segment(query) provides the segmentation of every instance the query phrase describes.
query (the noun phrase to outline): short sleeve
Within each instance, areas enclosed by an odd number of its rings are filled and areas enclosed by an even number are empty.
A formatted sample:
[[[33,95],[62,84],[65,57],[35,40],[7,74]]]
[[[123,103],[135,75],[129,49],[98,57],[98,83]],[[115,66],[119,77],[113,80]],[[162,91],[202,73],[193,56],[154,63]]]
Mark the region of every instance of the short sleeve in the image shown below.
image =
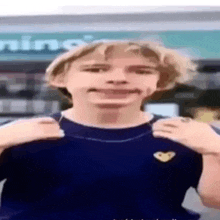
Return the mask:
[[[1,153],[0,158],[0,181],[8,177],[12,172],[12,161],[11,157],[12,159],[11,152],[12,148],[8,148],[6,149]]]
[[[0,155],[0,181],[1,181],[9,176],[9,175],[12,171],[11,170],[12,163],[11,162],[11,149],[13,148],[8,148],[4,150],[3,150]],[[15,120],[6,120],[8,121],[3,121],[5,122],[0,123],[0,127],[5,125],[14,121]]]
[[[192,168],[193,166],[192,173],[192,181],[191,186],[196,189],[197,193],[198,192],[197,190],[199,183],[199,181],[201,177],[203,169],[203,161],[202,154],[197,153],[195,152],[193,159],[193,163]]]

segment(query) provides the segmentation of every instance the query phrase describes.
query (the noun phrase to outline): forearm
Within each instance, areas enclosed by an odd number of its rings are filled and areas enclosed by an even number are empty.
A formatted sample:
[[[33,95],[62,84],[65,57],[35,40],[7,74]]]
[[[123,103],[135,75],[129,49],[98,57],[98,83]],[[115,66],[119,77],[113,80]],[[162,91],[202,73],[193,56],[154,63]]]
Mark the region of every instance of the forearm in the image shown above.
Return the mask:
[[[204,204],[205,205],[209,207],[216,208],[220,209],[220,153],[213,153],[215,154],[211,154],[203,155],[203,171],[200,180],[198,188],[198,191]],[[215,146],[220,148],[220,140],[218,144],[217,142]]]

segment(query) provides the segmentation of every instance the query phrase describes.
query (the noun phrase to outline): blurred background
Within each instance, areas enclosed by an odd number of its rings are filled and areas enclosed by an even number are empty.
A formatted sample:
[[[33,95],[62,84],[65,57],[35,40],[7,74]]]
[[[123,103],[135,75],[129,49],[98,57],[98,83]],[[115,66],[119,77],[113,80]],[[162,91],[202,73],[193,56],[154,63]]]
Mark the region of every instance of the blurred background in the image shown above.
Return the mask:
[[[162,43],[167,47],[192,58],[199,66],[199,76],[193,81],[187,85],[180,85],[168,92],[155,95],[154,100],[144,106],[144,109],[159,114],[171,116],[188,116],[220,126],[220,113],[219,109],[220,103],[220,46],[219,42],[220,36],[220,7],[190,6],[154,6],[94,6],[88,7],[84,6],[62,5],[50,9],[46,7],[42,10],[27,7],[22,11],[13,9],[8,5],[0,8],[0,19],[1,23],[0,30],[0,122],[10,119],[53,113],[62,109],[68,108],[67,100],[63,99],[57,92],[45,87],[44,79],[45,70],[51,61],[60,54],[72,48],[91,42],[102,40],[116,40],[121,39],[150,40]]]
[[[49,114],[65,109],[69,107],[67,100],[62,98],[57,92],[46,87],[44,80],[44,74],[48,65],[55,57],[64,52],[83,44],[101,40],[117,40],[121,39],[150,40],[161,43],[170,48],[193,59],[199,66],[199,76],[187,85],[180,85],[165,93],[157,93],[152,101],[144,104],[144,110],[167,116],[189,116],[199,121],[204,121],[220,128],[220,6],[214,6],[89,6],[81,6],[67,5],[62,1],[61,5],[44,6],[40,4],[35,7],[22,7],[5,3],[0,9],[0,122],[11,119]],[[203,207],[197,195],[190,189],[184,204],[188,208],[202,213],[202,219],[220,219],[219,211]]]

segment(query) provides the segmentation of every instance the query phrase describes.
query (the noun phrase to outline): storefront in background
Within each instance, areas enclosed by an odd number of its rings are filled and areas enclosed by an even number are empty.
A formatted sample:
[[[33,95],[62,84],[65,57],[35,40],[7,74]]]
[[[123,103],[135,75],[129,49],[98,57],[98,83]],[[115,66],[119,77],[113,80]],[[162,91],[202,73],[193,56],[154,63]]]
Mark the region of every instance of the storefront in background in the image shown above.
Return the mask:
[[[33,26],[32,31],[25,30],[16,32],[0,32],[0,117],[15,117],[32,116],[38,114],[43,114],[57,111],[64,106],[57,92],[45,87],[44,82],[44,74],[47,67],[52,60],[60,54],[77,47],[88,43],[102,41],[129,40],[151,40],[162,43],[167,47],[175,50],[179,53],[192,58],[195,62],[199,63],[200,78],[195,79],[195,82],[186,86],[180,86],[162,96],[159,100],[154,101],[147,108],[156,113],[161,109],[170,116],[184,115],[188,114],[186,109],[193,108],[186,105],[196,101],[204,91],[220,88],[220,81],[218,76],[214,81],[216,86],[206,87],[210,82],[210,76],[220,73],[220,45],[218,42],[220,38],[220,30],[163,30],[137,30],[139,23],[134,27],[129,31],[122,27],[129,26],[129,22],[117,30],[110,30],[114,22],[104,27],[105,21],[96,24],[93,31],[83,31],[82,26],[90,26],[88,20],[80,26],[78,23],[79,30],[67,31],[68,22],[61,24],[65,27],[63,32],[58,30],[61,26],[57,30],[51,31],[47,31],[54,25],[51,23],[42,31],[37,32],[41,24]],[[20,25],[22,30],[22,23],[18,24],[15,29],[18,30]],[[163,108],[157,106],[163,103]],[[91,26],[95,26],[93,22]],[[100,30],[102,25],[103,30]]]

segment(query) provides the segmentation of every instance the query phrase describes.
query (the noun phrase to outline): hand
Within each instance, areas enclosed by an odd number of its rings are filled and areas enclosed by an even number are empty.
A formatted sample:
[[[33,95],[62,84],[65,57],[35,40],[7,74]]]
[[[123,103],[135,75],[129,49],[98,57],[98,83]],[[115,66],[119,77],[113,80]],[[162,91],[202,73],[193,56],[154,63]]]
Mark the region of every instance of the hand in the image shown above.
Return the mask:
[[[12,146],[29,142],[37,140],[46,139],[50,140],[62,138],[64,136],[64,132],[60,129],[58,122],[54,119],[50,117],[43,117],[41,118],[23,119],[17,120],[11,123],[9,123],[0,127],[0,147],[2,148],[6,148]]]
[[[189,118],[177,117],[173,117],[175,118],[163,119],[159,120],[153,124],[152,128],[153,130],[153,136],[157,138],[160,137],[169,139],[179,143],[201,154],[220,153],[220,136],[208,124],[203,122],[199,122]]]

